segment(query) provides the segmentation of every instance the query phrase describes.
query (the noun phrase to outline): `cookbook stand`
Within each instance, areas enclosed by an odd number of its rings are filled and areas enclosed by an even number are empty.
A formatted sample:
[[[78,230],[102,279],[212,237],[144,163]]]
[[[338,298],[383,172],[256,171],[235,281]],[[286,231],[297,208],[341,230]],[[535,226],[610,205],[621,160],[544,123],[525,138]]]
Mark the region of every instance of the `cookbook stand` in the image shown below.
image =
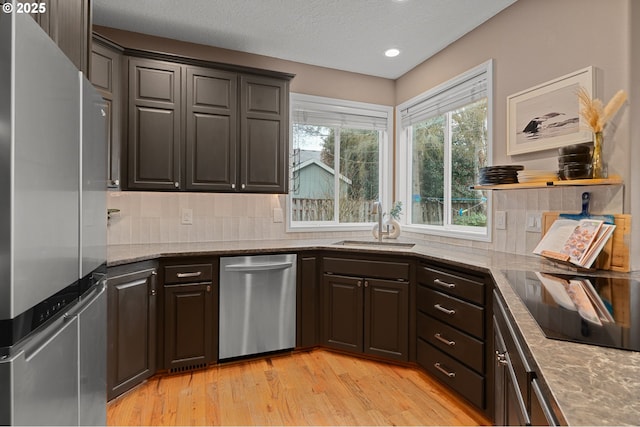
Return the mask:
[[[593,265],[593,268],[583,268],[575,265],[552,254],[542,254],[548,259],[563,266],[568,266],[578,271],[583,271],[608,270],[622,272],[630,272],[630,266],[629,246],[631,227],[631,214],[614,214],[614,222],[616,226],[612,236],[607,243]],[[560,212],[543,212],[541,228],[542,232],[543,237],[551,226],[554,221],[558,218]]]

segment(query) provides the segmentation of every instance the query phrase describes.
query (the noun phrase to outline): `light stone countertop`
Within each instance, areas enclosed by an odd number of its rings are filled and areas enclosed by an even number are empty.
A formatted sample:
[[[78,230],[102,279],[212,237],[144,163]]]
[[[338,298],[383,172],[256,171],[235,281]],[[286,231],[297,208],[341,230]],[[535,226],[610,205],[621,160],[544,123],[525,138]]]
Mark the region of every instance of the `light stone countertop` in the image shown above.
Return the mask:
[[[551,392],[568,425],[640,425],[640,352],[613,349],[589,345],[547,339],[509,283],[502,270],[526,270],[556,272],[568,272],[539,257],[515,255],[506,253],[417,241],[413,248],[362,246],[343,246],[335,244],[338,239],[329,239],[254,241],[121,245],[108,246],[108,266],[112,266],[163,257],[210,255],[221,256],[309,250],[325,250],[366,253],[385,253],[404,254],[418,258],[448,262],[491,274],[532,356],[540,374]],[[640,278],[640,271],[629,274],[606,272],[597,273],[611,276]]]

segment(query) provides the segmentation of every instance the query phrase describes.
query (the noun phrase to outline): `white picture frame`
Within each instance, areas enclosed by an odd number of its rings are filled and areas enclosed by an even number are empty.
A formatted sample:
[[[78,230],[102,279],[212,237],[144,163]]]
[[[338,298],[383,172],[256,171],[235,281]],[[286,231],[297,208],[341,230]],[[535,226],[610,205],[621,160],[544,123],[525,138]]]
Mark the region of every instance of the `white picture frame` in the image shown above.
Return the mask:
[[[595,92],[595,68],[591,66],[585,68],[511,95],[507,97],[507,155],[516,155],[562,147],[567,145],[591,142],[593,135],[579,113],[580,106],[577,94],[578,87],[582,86],[593,99]]]

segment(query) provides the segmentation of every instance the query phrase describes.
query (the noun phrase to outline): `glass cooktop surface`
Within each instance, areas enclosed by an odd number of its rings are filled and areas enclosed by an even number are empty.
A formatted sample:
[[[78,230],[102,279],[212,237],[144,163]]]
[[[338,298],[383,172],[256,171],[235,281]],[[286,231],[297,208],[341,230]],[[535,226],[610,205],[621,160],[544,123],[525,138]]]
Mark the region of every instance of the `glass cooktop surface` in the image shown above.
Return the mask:
[[[636,351],[640,351],[640,280],[625,278],[601,277],[577,274],[562,274],[527,271],[505,270],[504,274],[540,327],[545,335],[549,338]]]

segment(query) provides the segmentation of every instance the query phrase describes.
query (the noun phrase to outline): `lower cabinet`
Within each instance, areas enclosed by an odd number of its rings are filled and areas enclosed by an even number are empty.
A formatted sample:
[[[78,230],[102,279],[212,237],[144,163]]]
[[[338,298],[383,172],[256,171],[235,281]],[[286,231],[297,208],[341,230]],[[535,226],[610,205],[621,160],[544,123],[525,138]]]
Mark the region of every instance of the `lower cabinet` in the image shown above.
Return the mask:
[[[520,343],[507,316],[504,306],[494,290],[493,304],[494,308],[493,321],[494,325],[495,383],[495,400],[494,425],[558,425],[556,418],[537,378],[535,370],[527,359],[524,348]]]
[[[108,270],[107,292],[107,399],[109,400],[132,388],[156,373],[156,354],[157,266],[156,262],[141,262],[112,268]]]
[[[409,264],[362,260],[325,258],[324,263],[323,294],[323,340],[325,345],[332,348],[364,353],[404,361],[408,361],[409,309]],[[370,274],[352,277],[336,273],[347,273],[358,274],[366,271]]]
[[[492,408],[491,379],[492,367],[486,362],[488,350],[490,315],[486,302],[491,298],[486,294],[490,288],[482,275],[433,265],[419,264],[417,271],[418,284],[416,293],[417,339],[416,362],[432,375],[486,413],[490,413]]]
[[[164,265],[164,368],[173,371],[178,371],[204,367],[217,359],[218,305],[217,265],[212,262],[192,264],[182,261],[181,264]]]

